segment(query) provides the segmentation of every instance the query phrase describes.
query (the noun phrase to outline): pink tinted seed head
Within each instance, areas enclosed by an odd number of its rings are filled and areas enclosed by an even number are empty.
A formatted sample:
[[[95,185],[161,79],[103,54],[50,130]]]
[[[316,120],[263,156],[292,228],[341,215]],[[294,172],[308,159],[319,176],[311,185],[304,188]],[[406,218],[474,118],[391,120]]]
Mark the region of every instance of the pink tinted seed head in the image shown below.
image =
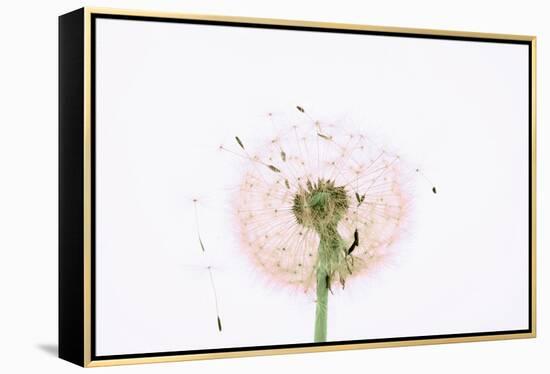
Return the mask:
[[[400,237],[408,212],[408,195],[404,186],[400,158],[374,145],[365,134],[345,132],[341,127],[326,125],[318,121],[312,121],[303,125],[294,124],[257,147],[247,143],[246,154],[246,168],[235,199],[235,217],[241,245],[258,269],[276,283],[309,292],[315,290],[317,260],[320,239],[319,228],[303,220],[303,210],[297,216],[296,203],[308,190],[313,191],[316,185],[331,186],[344,194],[338,211],[337,232],[351,252],[342,263],[347,268],[339,270],[340,283],[344,286],[346,278],[365,274],[388,255],[388,251]],[[353,246],[356,236],[359,242]]]

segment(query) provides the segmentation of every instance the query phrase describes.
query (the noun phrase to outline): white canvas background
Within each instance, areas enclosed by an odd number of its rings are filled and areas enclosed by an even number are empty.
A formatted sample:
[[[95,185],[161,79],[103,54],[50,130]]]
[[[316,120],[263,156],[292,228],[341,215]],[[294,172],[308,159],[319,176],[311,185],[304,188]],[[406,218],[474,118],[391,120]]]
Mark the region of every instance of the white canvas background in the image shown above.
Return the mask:
[[[217,151],[217,146],[237,135],[244,139],[255,139],[269,133],[265,113],[291,112],[297,103],[324,118],[346,118],[350,126],[360,127],[400,152],[408,161],[418,164],[438,186],[438,195],[421,194],[415,201],[414,234],[400,245],[400,255],[366,282],[356,282],[329,303],[329,339],[336,340],[518,329],[527,328],[527,46],[281,31],[253,30],[158,23],[99,20],[97,31],[97,304],[97,354],[112,354],[303,342],[312,341],[314,300],[297,294],[286,294],[264,284],[242,259],[234,241],[222,189],[238,181],[239,161]],[[213,262],[224,332],[217,331],[208,274],[198,266]],[[199,214],[208,256],[205,260],[198,246],[191,197],[202,196]]]

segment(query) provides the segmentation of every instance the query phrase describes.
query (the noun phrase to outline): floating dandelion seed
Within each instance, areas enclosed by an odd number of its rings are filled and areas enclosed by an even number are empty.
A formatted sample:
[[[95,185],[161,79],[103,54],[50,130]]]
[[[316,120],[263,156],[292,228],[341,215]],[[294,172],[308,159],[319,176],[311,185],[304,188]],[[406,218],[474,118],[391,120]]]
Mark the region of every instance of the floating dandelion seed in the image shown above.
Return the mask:
[[[215,310],[217,319],[217,325],[219,332],[222,332],[222,325],[219,310],[218,297],[214,280],[212,273],[212,269],[210,265],[206,267],[207,271],[208,271],[210,284],[212,292],[214,299]],[[195,220],[198,240],[203,254],[206,252],[201,236],[199,221],[198,216],[197,205],[198,199],[193,197],[193,204]],[[237,139],[241,145],[240,140]]]
[[[248,152],[255,152],[249,146],[244,158],[249,162],[238,191],[235,211],[243,247],[258,267],[275,281],[316,294],[316,311],[314,341],[319,342],[326,341],[328,292],[332,293],[333,285],[339,283],[343,290],[347,279],[365,273],[387,255],[388,248],[398,240],[407,214],[408,196],[403,186],[400,158],[376,146],[362,133],[343,133],[344,129],[313,120],[301,105],[295,107],[306,119],[305,126],[291,125],[274,140],[258,145],[257,153],[252,157]],[[244,150],[240,139],[236,137],[240,146]]]
[[[416,171],[419,174],[429,183],[432,184],[432,189],[433,194],[437,194],[437,190],[435,185],[433,185],[433,184],[430,179],[429,179],[422,173],[420,169],[417,168]]]

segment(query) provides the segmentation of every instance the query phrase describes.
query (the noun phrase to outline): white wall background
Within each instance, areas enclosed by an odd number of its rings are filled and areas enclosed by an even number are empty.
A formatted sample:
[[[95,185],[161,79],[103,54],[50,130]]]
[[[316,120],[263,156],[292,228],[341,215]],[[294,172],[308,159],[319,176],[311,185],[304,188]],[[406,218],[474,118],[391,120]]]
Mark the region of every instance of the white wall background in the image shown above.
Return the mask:
[[[431,184],[418,175],[404,177],[412,189],[410,221],[403,239],[389,249],[394,254],[366,279],[351,278],[345,291],[329,297],[328,341],[523,329],[528,327],[528,59],[528,46],[303,32],[211,26],[101,19],[97,20],[96,183],[96,352],[101,355],[311,342],[315,298],[268,284],[246,260],[243,248],[239,246],[231,207],[236,198],[229,191],[240,183],[244,173],[242,159],[218,150],[219,143],[237,151],[234,135],[239,135],[252,155],[276,134],[266,112],[273,111],[272,120],[287,128],[304,117],[293,106],[302,104],[311,116],[320,121],[343,117],[332,134],[359,129],[374,141],[399,153],[409,176],[419,166],[438,187],[438,195],[431,193]],[[200,193],[205,197],[198,203],[202,239],[214,268],[224,332],[217,331],[211,287],[204,267],[191,266],[204,259],[197,239],[191,197]],[[356,158],[368,162],[367,154]]]
[[[547,217],[542,209],[546,200],[544,182],[549,178],[543,169],[550,155],[545,147],[548,142],[544,113],[545,61],[549,52],[544,39],[550,32],[543,1],[529,1],[509,3],[493,1],[484,2],[388,1],[382,4],[366,1],[344,1],[334,2],[296,1],[258,2],[241,0],[229,2],[200,1],[98,1],[87,5],[79,1],[31,2],[8,3],[0,17],[0,37],[2,52],[0,75],[0,92],[2,99],[0,118],[0,292],[2,297],[0,313],[0,369],[12,373],[35,371],[70,372],[77,368],[56,358],[57,318],[57,16],[84,5],[106,6],[187,12],[301,19],[383,25],[510,33],[533,34],[538,35],[538,81],[539,87],[538,178],[539,194],[538,198],[539,336],[536,340],[509,341],[298,355],[131,367],[99,369],[144,372],[160,372],[188,370],[212,374],[221,370],[250,373],[260,370],[271,372],[317,370],[321,372],[356,370],[372,372],[396,372],[409,371],[462,373],[467,371],[516,372],[546,372],[550,366],[547,352],[550,347],[550,326],[545,320],[548,310],[548,300],[546,296],[548,259],[544,251],[547,238],[544,229]]]

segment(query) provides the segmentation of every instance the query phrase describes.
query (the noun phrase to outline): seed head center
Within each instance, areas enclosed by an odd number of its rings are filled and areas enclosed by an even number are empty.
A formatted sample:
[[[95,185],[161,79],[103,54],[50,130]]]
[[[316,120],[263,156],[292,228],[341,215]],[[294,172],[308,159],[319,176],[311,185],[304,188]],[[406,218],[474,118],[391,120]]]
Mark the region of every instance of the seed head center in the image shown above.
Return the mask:
[[[349,206],[347,193],[344,186],[335,186],[334,181],[321,179],[313,183],[308,179],[305,188],[301,186],[294,197],[292,211],[298,223],[306,227],[315,229],[321,235],[334,230],[339,222],[346,213]]]

